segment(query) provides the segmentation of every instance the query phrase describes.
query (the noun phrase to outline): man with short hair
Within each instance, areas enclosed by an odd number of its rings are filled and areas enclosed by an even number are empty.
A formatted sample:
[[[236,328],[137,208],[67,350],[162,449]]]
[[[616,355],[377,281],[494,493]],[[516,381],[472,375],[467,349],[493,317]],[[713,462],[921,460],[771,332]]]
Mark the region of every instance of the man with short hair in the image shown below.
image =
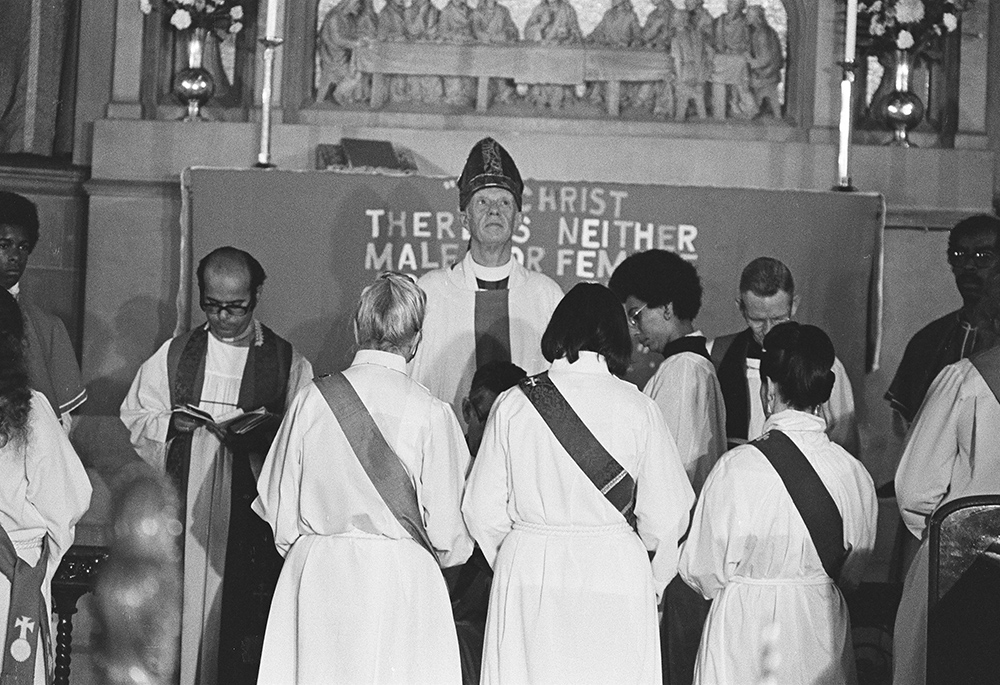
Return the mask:
[[[932,381],[944,367],[968,357],[975,352],[991,347],[996,341],[991,336],[982,334],[976,310],[985,290],[986,279],[997,266],[1000,253],[1000,218],[983,214],[969,217],[957,223],[949,234],[947,258],[963,302],[961,307],[929,323],[910,339],[891,385],[885,394],[885,398],[903,421],[903,425],[898,427],[900,435],[912,423]]]
[[[760,356],[763,339],[773,326],[793,319],[799,303],[791,272],[785,264],[773,257],[759,257],[748,264],[742,272],[736,303],[748,326],[744,331],[720,337],[711,342],[709,350],[716,367],[726,406],[727,438],[730,448],[761,436],[765,418],[760,397]],[[826,420],[828,437],[854,455],[858,454],[859,440],[852,386],[841,361],[835,357],[833,368],[835,383],[830,399],[820,406],[820,415]]]
[[[541,353],[540,340],[551,315],[562,296],[562,291],[551,278],[523,267],[512,255],[513,234],[521,222],[521,199],[524,185],[516,165],[506,150],[493,138],[484,138],[473,147],[458,182],[462,226],[470,233],[469,250],[460,262],[425,274],[418,282],[427,294],[427,311],[423,329],[423,341],[409,367],[411,376],[426,387],[437,397],[451,404],[458,414],[476,368],[494,360],[511,362],[523,368],[530,375],[546,369],[548,365]]]
[[[253,316],[266,275],[256,258],[233,247],[221,247],[200,260],[197,271],[201,307],[208,322],[164,343],[140,368],[121,408],[121,419],[129,429],[133,446],[141,458],[166,473],[177,488],[184,512],[182,625],[180,679],[181,685],[255,683],[269,606],[281,565],[269,527],[250,510],[261,466],[289,400],[314,376],[309,362]],[[228,419],[256,409],[266,413],[268,420],[242,435],[219,425]],[[196,418],[189,408],[202,411],[211,418]]]
[[[65,326],[61,319],[41,309],[21,292],[21,279],[27,266],[28,258],[39,240],[39,219],[36,205],[24,196],[8,191],[0,191],[0,284],[17,299],[24,318],[26,343],[25,356],[30,386],[45,395],[68,433],[71,423],[71,414],[87,400],[87,392],[81,378],[80,369]]]
[[[664,359],[643,389],[657,404],[674,439],[696,496],[717,460],[726,450],[726,410],[722,392],[701,331],[695,328],[694,321],[701,307],[702,287],[696,268],[675,253],[662,250],[651,250],[631,255],[616,268],[608,286],[624,303],[629,321],[642,345],[663,355]],[[661,654],[665,682],[675,685],[692,682],[700,635],[708,612],[708,603],[685,584],[679,576],[667,586],[661,630]]]

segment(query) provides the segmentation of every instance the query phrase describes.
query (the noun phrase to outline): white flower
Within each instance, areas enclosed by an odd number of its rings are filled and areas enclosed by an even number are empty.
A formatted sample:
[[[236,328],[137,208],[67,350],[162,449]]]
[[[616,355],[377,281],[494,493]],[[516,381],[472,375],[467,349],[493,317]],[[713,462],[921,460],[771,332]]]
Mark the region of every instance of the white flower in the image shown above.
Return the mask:
[[[229,33],[234,34],[238,33],[243,27],[242,23],[237,21],[232,23],[228,29]]]
[[[942,18],[942,20],[948,32],[952,32],[957,28],[958,24],[957,17],[953,14],[949,13],[945,13]]]
[[[150,14],[152,10],[152,6],[150,0],[139,0],[139,5],[140,11],[144,14]]]
[[[882,8],[882,0],[876,0],[870,7],[870,12],[874,13],[880,11]]]
[[[920,22],[924,17],[924,5],[922,0],[899,0],[896,9],[896,17],[898,22],[909,24]]]
[[[236,5],[231,8],[229,13],[231,18],[234,20],[238,20],[242,19],[243,15],[243,9],[241,5]]]
[[[906,30],[901,30],[898,35],[896,40],[896,44],[899,49],[904,50],[911,48],[914,44],[914,39],[911,33]]]
[[[173,26],[179,30],[183,30],[189,28],[191,25],[192,21],[190,13],[186,10],[182,9],[177,9],[171,17],[170,22]]]
[[[881,36],[885,34],[885,26],[875,17],[873,17],[869,29],[869,33],[874,36]]]
[[[194,0],[176,0],[177,4],[180,5],[185,6],[189,6],[194,5]]]

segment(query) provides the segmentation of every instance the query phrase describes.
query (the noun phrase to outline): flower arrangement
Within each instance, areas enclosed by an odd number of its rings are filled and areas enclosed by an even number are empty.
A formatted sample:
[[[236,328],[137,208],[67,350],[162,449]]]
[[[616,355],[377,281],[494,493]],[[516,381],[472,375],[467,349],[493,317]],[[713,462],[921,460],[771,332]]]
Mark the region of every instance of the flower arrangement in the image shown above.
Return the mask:
[[[973,0],[858,0],[858,25],[862,32],[867,33],[870,43],[879,51],[903,50],[918,54],[925,50],[940,37],[955,30],[958,25],[959,15]]]
[[[189,28],[201,28],[221,33],[237,34],[243,27],[242,21],[244,14],[243,7],[238,0],[158,0],[163,11],[170,13],[170,24],[178,30],[185,30]],[[139,7],[143,14],[150,14],[154,8],[154,0],[139,0]]]

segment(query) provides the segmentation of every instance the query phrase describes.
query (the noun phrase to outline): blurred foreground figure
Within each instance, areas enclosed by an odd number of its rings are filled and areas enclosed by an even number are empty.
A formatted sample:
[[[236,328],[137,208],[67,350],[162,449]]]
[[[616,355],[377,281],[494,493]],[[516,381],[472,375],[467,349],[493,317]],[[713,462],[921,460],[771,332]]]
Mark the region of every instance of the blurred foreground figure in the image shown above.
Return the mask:
[[[0,681],[6,685],[39,685],[50,682],[53,653],[50,638],[51,580],[63,556],[73,542],[76,524],[89,507],[92,488],[85,471],[46,397],[29,387],[24,355],[24,323],[16,301],[8,292],[0,290],[0,616],[4,622],[4,638],[0,660]]]
[[[425,307],[425,293],[403,274],[385,273],[363,291],[353,320],[358,351],[351,366],[343,372],[318,378],[295,397],[265,463],[253,508],[273,529],[276,546],[285,559],[268,618],[259,682],[285,685],[331,683],[460,684],[459,648],[447,588],[441,570],[467,560],[473,547],[459,510],[469,454],[453,409],[406,375],[406,365],[420,343]]]
[[[529,377],[497,398],[469,479],[462,507],[470,530],[494,570],[483,652],[482,681],[486,685],[513,683],[662,683],[656,603],[677,569],[678,543],[687,526],[694,495],[676,448],[655,402],[621,379],[631,358],[631,340],[623,307],[617,297],[601,284],[578,284],[560,301],[542,338],[542,351],[552,365],[548,372]]]

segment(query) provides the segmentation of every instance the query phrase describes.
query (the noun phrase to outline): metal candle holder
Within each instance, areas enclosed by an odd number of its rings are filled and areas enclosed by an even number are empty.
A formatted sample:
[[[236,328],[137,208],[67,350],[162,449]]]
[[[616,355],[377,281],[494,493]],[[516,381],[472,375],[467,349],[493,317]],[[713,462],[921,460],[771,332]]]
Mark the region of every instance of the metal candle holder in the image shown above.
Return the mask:
[[[261,118],[260,148],[256,168],[275,168],[271,162],[270,140],[271,136],[271,107],[273,84],[274,50],[284,42],[281,38],[264,37],[257,41],[264,47],[263,60],[263,67],[264,77],[261,94],[262,109]]]

